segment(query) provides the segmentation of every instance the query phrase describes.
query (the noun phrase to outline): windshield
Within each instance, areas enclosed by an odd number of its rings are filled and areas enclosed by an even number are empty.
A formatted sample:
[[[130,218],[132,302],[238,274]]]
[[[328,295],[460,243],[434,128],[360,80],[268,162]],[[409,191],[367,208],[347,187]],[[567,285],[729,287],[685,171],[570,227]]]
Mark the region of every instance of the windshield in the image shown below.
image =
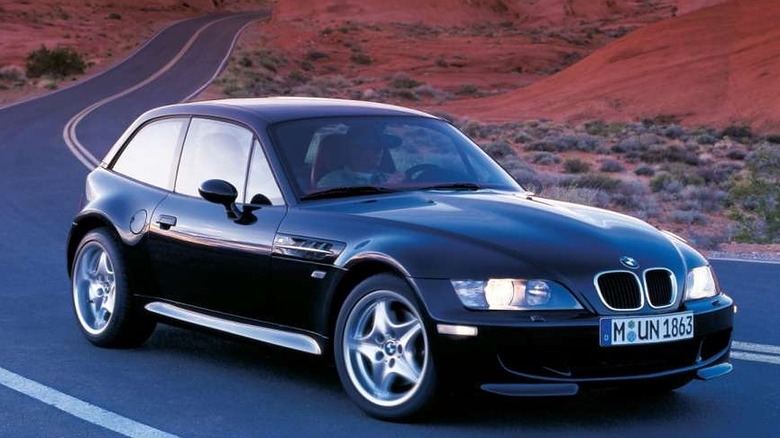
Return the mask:
[[[483,188],[518,191],[523,189],[506,172],[466,136],[449,124],[441,120],[422,117],[334,117],[298,120],[280,123],[271,127],[271,136],[297,192],[302,199],[316,199],[325,197],[424,189],[476,190]]]

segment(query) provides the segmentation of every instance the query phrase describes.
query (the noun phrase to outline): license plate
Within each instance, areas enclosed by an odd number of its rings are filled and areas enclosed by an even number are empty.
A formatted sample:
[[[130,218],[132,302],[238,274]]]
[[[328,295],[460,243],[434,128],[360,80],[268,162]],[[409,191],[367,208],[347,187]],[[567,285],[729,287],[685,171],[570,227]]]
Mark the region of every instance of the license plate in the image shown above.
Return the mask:
[[[692,338],[694,334],[694,318],[692,312],[686,312],[660,316],[604,318],[600,318],[600,346],[605,347],[623,345],[632,345],[668,342]]]

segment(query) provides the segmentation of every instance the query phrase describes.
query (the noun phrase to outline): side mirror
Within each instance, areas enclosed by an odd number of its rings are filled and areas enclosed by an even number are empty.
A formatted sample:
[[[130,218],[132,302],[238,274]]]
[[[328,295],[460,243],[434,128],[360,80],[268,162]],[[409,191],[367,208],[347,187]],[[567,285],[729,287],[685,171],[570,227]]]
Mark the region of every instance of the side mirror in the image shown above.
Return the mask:
[[[203,182],[199,187],[199,193],[201,197],[210,202],[219,204],[224,206],[229,218],[233,219],[237,219],[241,213],[235,205],[235,201],[238,195],[237,189],[233,185],[226,181],[217,179],[212,179]]]

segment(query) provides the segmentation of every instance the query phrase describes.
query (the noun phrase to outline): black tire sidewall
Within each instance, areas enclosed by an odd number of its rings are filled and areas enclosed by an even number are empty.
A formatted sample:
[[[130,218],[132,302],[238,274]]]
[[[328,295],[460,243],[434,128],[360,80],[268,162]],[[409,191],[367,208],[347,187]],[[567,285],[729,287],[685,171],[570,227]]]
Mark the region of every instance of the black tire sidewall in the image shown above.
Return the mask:
[[[76,298],[71,284],[71,298],[72,306],[79,328],[88,340],[95,345],[103,347],[130,347],[139,345],[146,341],[154,329],[154,323],[139,309],[134,308],[127,273],[127,265],[119,243],[109,230],[102,228],[98,228],[87,233],[79,243],[75,255],[71,275],[71,283],[83,249],[86,245],[93,242],[101,246],[109,257],[114,271],[115,289],[115,301],[114,310],[105,329],[97,334],[90,333],[83,326],[76,310]]]
[[[406,281],[397,276],[389,274],[380,274],[368,278],[357,285],[348,296],[341,308],[338,315],[333,343],[334,360],[342,385],[349,396],[360,408],[373,417],[384,420],[393,421],[411,420],[417,418],[431,407],[435,397],[437,381],[433,353],[431,349],[431,333],[418,298]],[[354,386],[349,376],[344,358],[343,339],[348,318],[355,305],[363,298],[371,293],[380,290],[388,290],[396,293],[403,297],[412,305],[419,316],[427,337],[427,365],[421,383],[416,392],[409,400],[400,405],[391,407],[379,406],[364,398]]]

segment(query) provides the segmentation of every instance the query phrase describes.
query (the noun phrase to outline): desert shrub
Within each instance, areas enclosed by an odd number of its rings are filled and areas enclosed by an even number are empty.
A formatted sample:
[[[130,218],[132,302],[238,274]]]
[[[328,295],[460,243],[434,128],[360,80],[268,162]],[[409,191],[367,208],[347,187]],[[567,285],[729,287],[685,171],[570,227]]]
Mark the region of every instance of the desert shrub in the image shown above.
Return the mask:
[[[601,164],[599,170],[603,172],[615,173],[619,172],[623,172],[625,169],[623,165],[619,162],[615,160],[611,159],[605,159]]]
[[[354,63],[360,65],[369,65],[373,63],[373,59],[368,55],[362,52],[356,51],[358,52],[353,52],[351,56],[350,55],[350,60]]]
[[[678,146],[679,145],[666,145],[659,144],[651,146],[644,152],[640,155],[640,159],[645,162],[651,163],[670,162],[682,162],[694,166],[699,164],[700,160],[697,152],[690,148]]]
[[[655,175],[655,171],[653,167],[645,165],[641,165],[636,168],[635,173],[636,175],[641,176],[646,176],[651,177]]]
[[[609,192],[612,192],[618,189],[621,185],[621,181],[606,175],[600,174],[587,174],[565,180],[564,179],[563,185],[573,185],[579,187],[597,189]]]
[[[419,96],[427,97],[439,101],[444,101],[449,98],[449,94],[443,90],[427,85],[422,85],[415,87],[413,91]]]
[[[732,149],[734,150],[729,150],[726,155],[726,157],[732,160],[740,160],[740,161],[745,159],[747,155],[747,152],[742,150],[736,149]]]
[[[650,194],[646,185],[640,182],[634,181],[621,183],[611,194],[611,199],[614,204],[625,210],[634,211],[640,211],[657,210],[657,205],[654,198]]]
[[[672,221],[679,224],[696,225],[706,225],[710,222],[708,216],[702,213],[694,211],[675,210],[671,212],[670,217]]]
[[[611,150],[616,153],[622,153],[639,151],[644,150],[638,136],[630,136],[621,139],[614,145],[612,146]]]
[[[521,185],[535,192],[541,185],[541,180],[535,170],[528,164],[513,155],[508,155],[498,161],[504,169]]]
[[[24,77],[24,72],[19,68],[15,66],[5,66],[0,69],[0,81],[13,82],[23,82],[25,78]]]
[[[313,49],[309,49],[311,50],[308,50],[305,56],[305,60],[311,62],[315,62],[320,60],[329,59],[329,55],[327,53],[317,50]]]
[[[746,125],[730,125],[722,130],[720,133],[721,138],[727,136],[740,142],[743,143],[751,141],[753,138],[753,133],[751,127]]]
[[[650,187],[653,192],[677,193],[683,189],[684,184],[668,172],[661,172],[652,178],[650,182]]]
[[[598,138],[588,135],[565,135],[561,136],[550,135],[540,140],[535,141],[525,145],[525,149],[529,151],[561,152],[572,151],[576,151],[591,152],[601,145]]]
[[[554,185],[544,190],[544,196],[551,199],[555,199],[561,201],[597,207],[606,207],[609,202],[609,196],[599,189],[584,187],[579,187],[575,185]]]
[[[561,158],[559,156],[549,152],[538,152],[531,155],[530,161],[535,164],[544,165],[550,165],[557,164],[561,162]]]
[[[724,209],[728,196],[726,192],[714,187],[696,186],[687,186],[679,193],[679,198],[683,201],[679,203],[681,209],[693,211],[718,212]]]
[[[539,140],[529,143],[525,144],[524,149],[528,151],[558,152],[558,150],[556,145],[548,140],[544,139],[543,140]]]
[[[567,173],[574,174],[581,173],[585,173],[589,171],[591,167],[590,163],[580,159],[576,158],[572,158],[570,159],[566,159],[563,164],[564,170]]]
[[[749,176],[736,182],[729,192],[729,200],[732,205],[731,217],[738,222],[738,232],[736,237],[739,241],[765,243],[780,242],[780,147],[766,145],[747,155],[746,164]]]
[[[481,94],[477,85],[473,84],[462,84],[455,92],[455,94],[461,96],[478,96]]]
[[[109,13],[106,18],[108,19],[117,20],[121,20],[122,18],[121,14],[114,12],[110,13]]]
[[[686,131],[680,126],[675,124],[667,127],[663,130],[663,134],[668,138],[675,139],[679,139],[686,136]]]
[[[775,144],[780,144],[780,134],[771,134],[766,136],[766,141]]]
[[[420,97],[414,90],[410,89],[395,89],[390,91],[390,95],[394,97],[412,101],[419,101]]]
[[[399,89],[411,89],[423,85],[423,82],[418,81],[412,78],[407,74],[403,72],[396,72],[390,80],[389,83],[392,88]]]
[[[49,75],[55,77],[62,77],[84,73],[87,66],[85,61],[81,55],[73,49],[68,47],[60,47],[50,50],[44,46],[29,53],[26,59],[26,75],[30,78],[37,78],[45,75]]]
[[[713,135],[708,133],[703,133],[705,134],[698,135],[696,138],[697,143],[704,145],[710,145],[714,144],[718,141],[717,137]]]
[[[521,131],[516,133],[514,137],[514,141],[517,143],[527,143],[533,140],[533,137],[531,136],[527,133],[523,131]]]
[[[699,176],[703,178],[704,182],[708,184],[714,184],[720,186],[727,186],[730,184],[731,178],[741,170],[743,166],[739,163],[726,161],[721,161],[701,167],[696,172]]]
[[[608,124],[601,120],[595,120],[593,121],[589,121],[584,124],[584,128],[587,133],[591,135],[605,136],[608,132]]]
[[[491,142],[480,146],[483,150],[496,160],[500,160],[506,157],[513,156],[517,155],[514,149],[508,143],[501,141]]]
[[[658,135],[653,133],[641,133],[638,138],[641,147],[648,147],[650,146],[664,143],[664,139]]]

